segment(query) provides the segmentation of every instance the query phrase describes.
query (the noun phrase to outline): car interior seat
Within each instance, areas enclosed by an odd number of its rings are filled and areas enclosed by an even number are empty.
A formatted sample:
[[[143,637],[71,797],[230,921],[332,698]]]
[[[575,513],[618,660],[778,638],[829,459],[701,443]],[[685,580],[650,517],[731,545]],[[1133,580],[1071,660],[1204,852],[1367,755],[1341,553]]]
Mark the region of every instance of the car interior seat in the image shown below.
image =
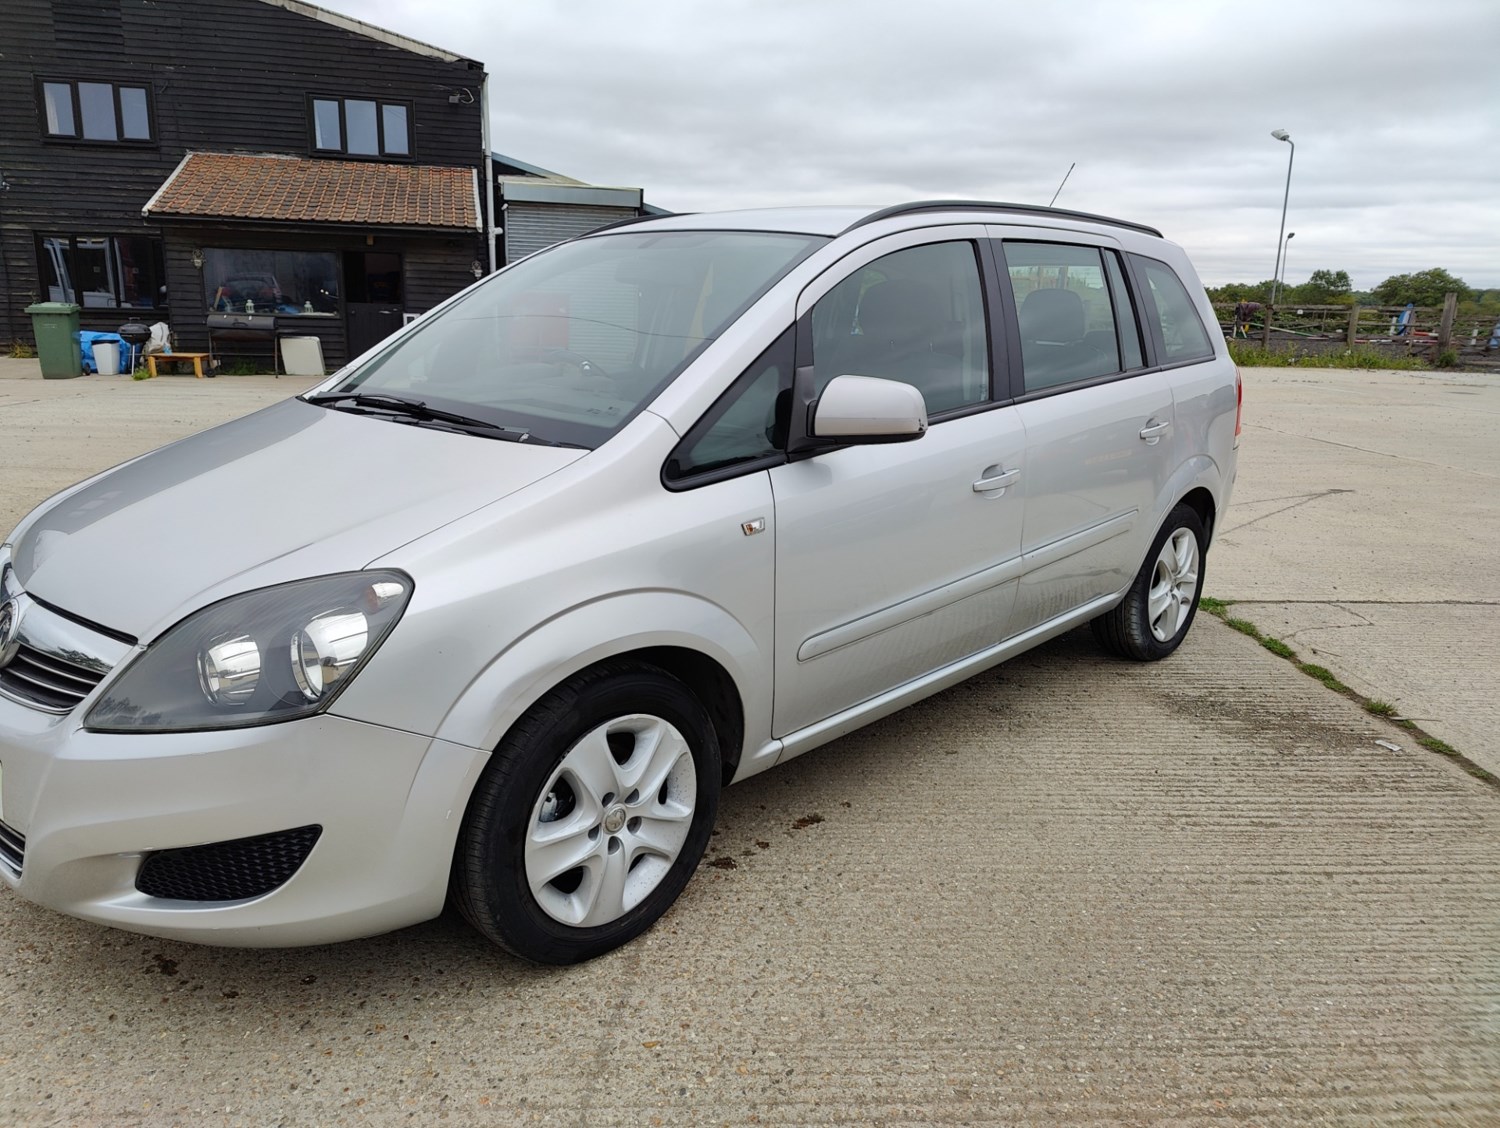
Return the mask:
[[[1084,306],[1080,296],[1069,289],[1049,288],[1030,291],[1022,301],[1018,313],[1026,386],[1029,391],[1118,370],[1117,358],[1113,359],[1086,340]]]
[[[945,299],[932,287],[914,279],[892,278],[870,287],[860,298],[858,310],[858,334],[847,339],[842,372],[903,381],[915,385],[922,393],[930,414],[962,405],[966,400],[963,384],[964,367],[961,327],[951,320]]]

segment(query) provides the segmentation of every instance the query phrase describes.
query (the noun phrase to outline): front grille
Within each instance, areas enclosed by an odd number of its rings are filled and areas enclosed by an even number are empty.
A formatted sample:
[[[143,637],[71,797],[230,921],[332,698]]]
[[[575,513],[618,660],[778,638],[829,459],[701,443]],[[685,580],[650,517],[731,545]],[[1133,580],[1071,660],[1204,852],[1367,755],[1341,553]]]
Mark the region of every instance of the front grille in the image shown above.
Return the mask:
[[[3,822],[0,822],[0,864],[10,871],[18,879],[22,871],[25,849],[25,837]]]
[[[102,673],[59,657],[48,655],[22,642],[11,662],[0,671],[0,686],[13,696],[50,710],[67,712],[83,700],[102,680]]]
[[[321,833],[321,826],[312,825],[272,834],[150,853],[142,865],[136,881],[136,889],[150,896],[184,901],[232,901],[265,895],[285,883],[303,864]]]

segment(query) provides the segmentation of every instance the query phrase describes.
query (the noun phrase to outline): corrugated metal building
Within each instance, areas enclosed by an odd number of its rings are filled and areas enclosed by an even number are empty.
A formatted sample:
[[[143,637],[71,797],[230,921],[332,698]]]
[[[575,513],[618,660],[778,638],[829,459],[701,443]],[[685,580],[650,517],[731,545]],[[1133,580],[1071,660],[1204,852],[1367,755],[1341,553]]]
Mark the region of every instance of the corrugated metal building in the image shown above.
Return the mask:
[[[511,263],[554,244],[621,220],[660,210],[644,204],[642,189],[596,186],[496,153],[491,153],[495,172],[494,197],[500,240],[502,265]]]

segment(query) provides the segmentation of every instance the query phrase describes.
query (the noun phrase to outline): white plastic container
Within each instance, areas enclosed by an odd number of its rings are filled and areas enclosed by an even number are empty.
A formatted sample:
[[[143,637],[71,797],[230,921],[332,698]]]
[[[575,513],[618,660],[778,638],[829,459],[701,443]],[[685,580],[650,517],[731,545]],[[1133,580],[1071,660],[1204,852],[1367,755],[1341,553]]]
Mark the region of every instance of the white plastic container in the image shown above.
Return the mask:
[[[96,341],[92,347],[93,354],[98,374],[104,376],[112,376],[120,374],[120,344],[115,342]]]

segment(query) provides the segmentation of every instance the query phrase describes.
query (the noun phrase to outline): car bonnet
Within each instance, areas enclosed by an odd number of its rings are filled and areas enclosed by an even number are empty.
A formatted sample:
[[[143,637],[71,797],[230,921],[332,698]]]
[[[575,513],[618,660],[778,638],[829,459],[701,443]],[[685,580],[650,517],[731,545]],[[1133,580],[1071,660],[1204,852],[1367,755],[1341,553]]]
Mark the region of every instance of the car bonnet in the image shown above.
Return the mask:
[[[479,438],[335,411],[290,399],[253,415],[195,435],[116,468],[42,506],[17,527],[12,559],[17,577],[31,595],[72,616],[146,641],[188,612],[228,595],[310,576],[360,569],[373,559],[567,466],[588,452]]]

